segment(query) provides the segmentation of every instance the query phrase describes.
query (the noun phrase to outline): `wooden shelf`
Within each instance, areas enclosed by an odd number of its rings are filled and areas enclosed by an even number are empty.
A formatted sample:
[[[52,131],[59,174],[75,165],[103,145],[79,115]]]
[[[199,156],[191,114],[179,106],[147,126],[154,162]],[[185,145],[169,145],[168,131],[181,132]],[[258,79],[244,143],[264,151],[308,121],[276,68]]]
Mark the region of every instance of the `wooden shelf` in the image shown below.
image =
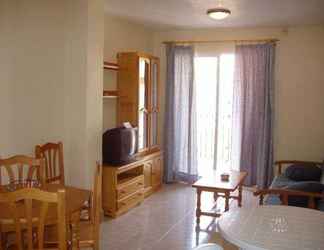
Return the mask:
[[[118,91],[114,90],[104,90],[103,93],[103,98],[117,98],[118,96]]]
[[[104,61],[104,63],[103,68],[106,69],[110,70],[114,70],[118,71],[119,70],[119,66],[118,64]]]
[[[139,177],[143,176],[143,174],[126,174],[124,175],[118,176],[118,180],[117,182],[118,186],[127,184],[128,182],[128,184],[132,182],[138,178]]]

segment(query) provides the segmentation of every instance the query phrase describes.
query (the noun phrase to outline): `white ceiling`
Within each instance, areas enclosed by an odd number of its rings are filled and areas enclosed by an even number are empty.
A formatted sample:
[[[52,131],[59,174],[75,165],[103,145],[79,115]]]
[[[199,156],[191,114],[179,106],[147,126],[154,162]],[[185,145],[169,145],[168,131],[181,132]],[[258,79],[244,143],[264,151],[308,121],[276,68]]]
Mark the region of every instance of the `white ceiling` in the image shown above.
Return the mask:
[[[287,26],[317,24],[324,24],[324,0],[220,0],[127,0],[105,0],[105,12],[158,28],[201,28],[224,27],[243,27],[276,26]],[[208,8],[218,7],[219,1],[225,7],[233,11],[231,16],[221,21],[211,20],[205,13]]]

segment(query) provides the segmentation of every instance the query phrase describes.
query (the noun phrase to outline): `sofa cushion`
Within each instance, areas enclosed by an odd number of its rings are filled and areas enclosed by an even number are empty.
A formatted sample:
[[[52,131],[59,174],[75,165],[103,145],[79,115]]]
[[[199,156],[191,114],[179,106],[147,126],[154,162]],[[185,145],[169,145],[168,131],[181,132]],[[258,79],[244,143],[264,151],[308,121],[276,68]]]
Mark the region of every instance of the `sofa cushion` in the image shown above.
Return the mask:
[[[275,176],[270,187],[270,188],[274,189],[283,188],[287,186],[288,185],[298,183],[298,182],[292,180],[286,177],[285,174],[280,174],[282,175]],[[267,205],[280,205],[281,203],[281,201],[278,195],[274,194],[269,194],[271,195],[267,195],[265,201],[263,202]]]
[[[285,176],[290,179],[296,181],[317,181],[319,182],[321,178],[322,172],[321,168],[316,165],[312,164],[293,164],[295,165],[291,165],[286,169],[285,174]]]
[[[324,192],[324,185],[318,182],[314,182],[308,181],[310,182],[300,182],[286,186],[285,189],[287,189],[299,191],[316,193],[320,193]],[[308,207],[308,199],[307,197],[299,196],[289,196],[288,199],[288,205],[302,207]],[[318,199],[315,201],[317,202],[320,200]]]
[[[271,184],[270,188],[281,188],[291,184],[297,183],[297,182],[285,176],[287,175],[283,174],[280,174],[282,175],[275,176]]]

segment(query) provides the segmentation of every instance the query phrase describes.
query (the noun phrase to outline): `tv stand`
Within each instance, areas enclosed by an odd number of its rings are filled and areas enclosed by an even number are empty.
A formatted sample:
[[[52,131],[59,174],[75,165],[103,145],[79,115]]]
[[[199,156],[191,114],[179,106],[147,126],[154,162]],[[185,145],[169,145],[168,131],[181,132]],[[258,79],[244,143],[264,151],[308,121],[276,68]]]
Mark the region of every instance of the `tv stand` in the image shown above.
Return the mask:
[[[157,150],[137,157],[135,161],[130,163],[119,166],[115,166],[103,165],[103,182],[102,186],[103,202],[103,206],[104,214],[112,217],[116,217],[128,211],[135,206],[141,203],[144,199],[146,197],[153,193],[160,188],[162,183],[163,161],[163,156],[161,151]]]

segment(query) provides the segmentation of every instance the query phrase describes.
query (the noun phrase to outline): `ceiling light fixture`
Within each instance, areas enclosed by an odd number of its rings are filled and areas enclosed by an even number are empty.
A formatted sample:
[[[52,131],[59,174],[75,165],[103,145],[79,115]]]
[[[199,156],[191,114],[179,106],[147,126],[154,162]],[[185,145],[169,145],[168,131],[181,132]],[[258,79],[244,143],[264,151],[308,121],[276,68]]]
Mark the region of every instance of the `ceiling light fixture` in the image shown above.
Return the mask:
[[[217,7],[219,8],[208,9],[207,11],[207,15],[211,18],[218,20],[221,20],[227,17],[231,14],[231,11],[229,9],[221,7]]]

